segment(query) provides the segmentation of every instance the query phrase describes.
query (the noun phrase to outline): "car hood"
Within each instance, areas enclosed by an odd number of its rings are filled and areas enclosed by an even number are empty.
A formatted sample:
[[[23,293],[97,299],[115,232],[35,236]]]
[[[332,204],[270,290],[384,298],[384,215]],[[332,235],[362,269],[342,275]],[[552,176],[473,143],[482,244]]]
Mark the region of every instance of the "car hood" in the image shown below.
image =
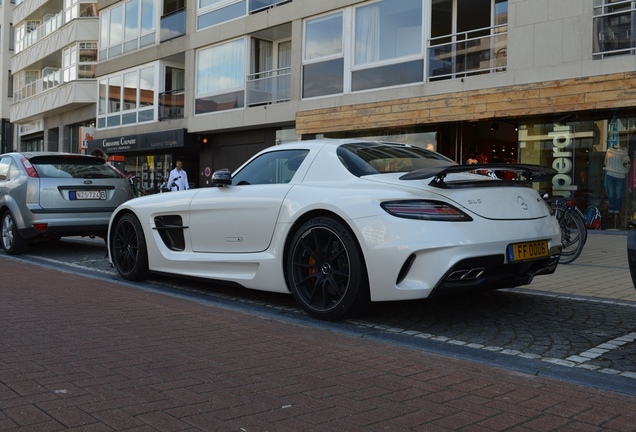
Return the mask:
[[[409,180],[399,179],[404,174],[393,173],[364,176],[363,178],[367,181],[394,185],[398,188],[408,192],[404,195],[404,199],[423,199],[440,200],[453,203],[458,207],[470,214],[493,220],[515,220],[534,219],[546,217],[550,214],[546,204],[537,191],[530,187],[521,185],[511,185],[511,182],[485,178],[485,176],[470,177],[472,181],[483,182],[479,187],[445,188],[439,188],[430,185],[431,179],[419,180]],[[460,174],[462,176],[476,176],[475,174]]]

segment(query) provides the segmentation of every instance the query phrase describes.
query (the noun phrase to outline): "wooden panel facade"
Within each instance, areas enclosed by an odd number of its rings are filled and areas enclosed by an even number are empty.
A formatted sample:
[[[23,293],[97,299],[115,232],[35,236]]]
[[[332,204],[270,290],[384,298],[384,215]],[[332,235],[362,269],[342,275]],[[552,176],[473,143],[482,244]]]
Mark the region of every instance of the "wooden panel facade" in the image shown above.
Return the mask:
[[[426,96],[305,111],[298,111],[296,117],[296,130],[298,134],[314,134],[343,131],[352,131],[459,121],[472,121],[592,110],[631,107],[636,107],[636,72],[630,72],[607,75],[510,86],[430,96]]]

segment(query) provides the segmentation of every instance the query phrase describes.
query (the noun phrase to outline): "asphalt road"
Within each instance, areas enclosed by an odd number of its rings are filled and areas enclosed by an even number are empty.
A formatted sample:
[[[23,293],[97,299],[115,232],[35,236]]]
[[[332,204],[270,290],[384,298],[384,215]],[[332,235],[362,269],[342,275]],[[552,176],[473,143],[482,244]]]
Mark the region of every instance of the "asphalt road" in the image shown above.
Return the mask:
[[[561,297],[525,289],[504,290],[477,294],[452,296],[428,300],[379,304],[363,318],[337,323],[325,323],[310,318],[303,313],[290,296],[222,286],[205,281],[174,279],[159,275],[143,284],[130,284],[131,288],[138,288],[213,302],[228,308],[249,309],[268,314],[278,319],[300,321],[307,325],[408,346],[457,358],[462,358],[529,373],[636,395],[636,302],[608,302],[600,299]],[[33,245],[21,259],[95,277],[122,281],[109,265],[105,256],[106,249],[102,239],[67,238],[60,241]]]

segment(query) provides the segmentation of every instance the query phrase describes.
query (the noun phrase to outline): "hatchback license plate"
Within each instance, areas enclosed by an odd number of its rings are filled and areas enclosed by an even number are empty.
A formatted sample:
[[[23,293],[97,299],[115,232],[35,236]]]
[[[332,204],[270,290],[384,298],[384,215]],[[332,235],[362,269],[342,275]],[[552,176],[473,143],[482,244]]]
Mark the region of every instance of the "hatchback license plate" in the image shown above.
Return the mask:
[[[549,253],[548,243],[546,239],[541,241],[538,241],[512,244],[508,246],[508,254],[510,261],[518,261],[531,260],[548,257]]]
[[[70,191],[69,196],[70,200],[101,200],[106,199],[106,195],[105,191]]]

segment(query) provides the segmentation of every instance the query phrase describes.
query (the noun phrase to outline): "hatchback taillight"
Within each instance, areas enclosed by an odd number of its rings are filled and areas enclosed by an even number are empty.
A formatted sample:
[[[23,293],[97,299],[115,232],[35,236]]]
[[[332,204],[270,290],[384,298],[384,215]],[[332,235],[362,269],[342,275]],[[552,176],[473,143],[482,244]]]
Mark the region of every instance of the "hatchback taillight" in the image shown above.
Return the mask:
[[[37,172],[28,159],[22,157],[21,161],[29,177],[35,178],[39,177]]]

